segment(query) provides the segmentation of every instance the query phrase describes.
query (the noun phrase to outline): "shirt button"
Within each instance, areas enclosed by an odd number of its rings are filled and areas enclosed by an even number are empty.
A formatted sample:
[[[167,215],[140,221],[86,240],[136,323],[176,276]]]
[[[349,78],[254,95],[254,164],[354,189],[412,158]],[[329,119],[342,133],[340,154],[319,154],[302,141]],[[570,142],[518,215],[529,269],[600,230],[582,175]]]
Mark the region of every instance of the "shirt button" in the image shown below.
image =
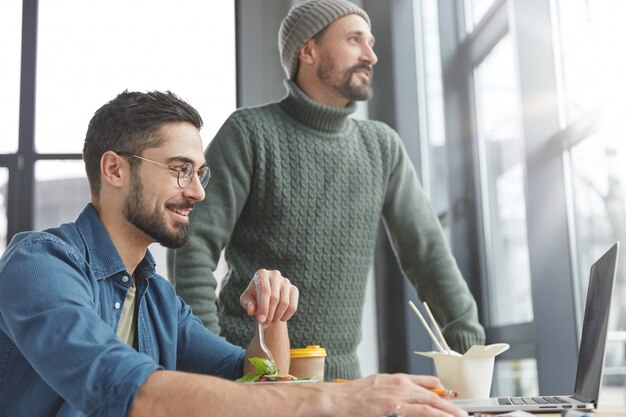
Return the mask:
[[[128,276],[123,276],[122,279],[123,282],[125,283],[129,281],[129,280]]]
[[[119,302],[117,302],[114,304],[114,308],[116,309],[120,309],[121,305]]]

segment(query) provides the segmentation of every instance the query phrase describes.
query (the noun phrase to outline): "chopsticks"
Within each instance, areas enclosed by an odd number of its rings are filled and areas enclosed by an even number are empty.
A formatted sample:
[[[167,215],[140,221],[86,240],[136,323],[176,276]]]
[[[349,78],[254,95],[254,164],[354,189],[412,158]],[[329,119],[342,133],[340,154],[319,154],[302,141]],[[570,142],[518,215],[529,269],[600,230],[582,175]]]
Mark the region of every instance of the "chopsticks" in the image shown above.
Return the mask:
[[[442,333],[440,328],[437,323],[431,311],[426,302],[423,302],[423,305],[429,316],[429,317],[433,324],[437,332],[437,334],[442,341],[447,353],[449,354],[451,349],[450,348],[447,343]]]
[[[451,349],[449,347],[435,319],[426,302],[423,302],[423,305],[439,337],[445,347],[445,351],[444,348],[435,335],[421,313],[412,301],[409,301],[409,305],[418,317],[438,349],[441,353],[445,353],[450,354]]]

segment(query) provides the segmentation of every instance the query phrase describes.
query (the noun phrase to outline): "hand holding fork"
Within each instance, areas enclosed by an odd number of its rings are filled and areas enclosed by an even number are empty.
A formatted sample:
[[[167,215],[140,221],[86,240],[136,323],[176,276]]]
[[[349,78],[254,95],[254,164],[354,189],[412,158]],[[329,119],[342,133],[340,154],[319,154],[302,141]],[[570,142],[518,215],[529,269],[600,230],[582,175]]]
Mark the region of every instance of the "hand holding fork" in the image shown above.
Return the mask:
[[[253,278],[246,289],[242,294],[240,298],[240,303],[246,310],[248,315],[256,315],[256,319],[258,328],[259,344],[262,350],[268,358],[273,361],[273,356],[266,343],[265,331],[268,326],[274,323],[285,322],[291,318],[297,309],[299,295],[299,291],[287,278],[283,277],[279,271],[260,269],[255,273]]]

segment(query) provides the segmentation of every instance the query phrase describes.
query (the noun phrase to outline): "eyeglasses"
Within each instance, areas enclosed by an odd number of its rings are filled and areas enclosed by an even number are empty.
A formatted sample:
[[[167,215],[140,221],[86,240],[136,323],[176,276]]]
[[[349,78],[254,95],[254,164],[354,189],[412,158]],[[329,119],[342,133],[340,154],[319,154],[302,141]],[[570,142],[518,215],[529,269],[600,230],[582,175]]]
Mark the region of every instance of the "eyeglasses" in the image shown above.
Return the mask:
[[[205,166],[200,169],[195,171],[192,162],[185,162],[181,167],[175,167],[155,161],[124,151],[114,151],[119,155],[132,157],[158,165],[162,166],[177,172],[177,183],[180,188],[186,188],[191,182],[194,172],[196,173],[203,188],[206,187],[211,177],[211,172],[209,167]]]

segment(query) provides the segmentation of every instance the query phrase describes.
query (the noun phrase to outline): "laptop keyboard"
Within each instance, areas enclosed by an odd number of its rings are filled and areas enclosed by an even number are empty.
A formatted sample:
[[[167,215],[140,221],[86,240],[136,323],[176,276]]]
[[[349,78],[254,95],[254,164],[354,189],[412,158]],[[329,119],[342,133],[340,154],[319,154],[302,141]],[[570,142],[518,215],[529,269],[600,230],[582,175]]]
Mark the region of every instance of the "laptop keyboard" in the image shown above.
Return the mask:
[[[566,404],[570,403],[561,397],[545,396],[539,397],[506,397],[498,398],[498,403],[502,405],[522,405],[547,404]]]

